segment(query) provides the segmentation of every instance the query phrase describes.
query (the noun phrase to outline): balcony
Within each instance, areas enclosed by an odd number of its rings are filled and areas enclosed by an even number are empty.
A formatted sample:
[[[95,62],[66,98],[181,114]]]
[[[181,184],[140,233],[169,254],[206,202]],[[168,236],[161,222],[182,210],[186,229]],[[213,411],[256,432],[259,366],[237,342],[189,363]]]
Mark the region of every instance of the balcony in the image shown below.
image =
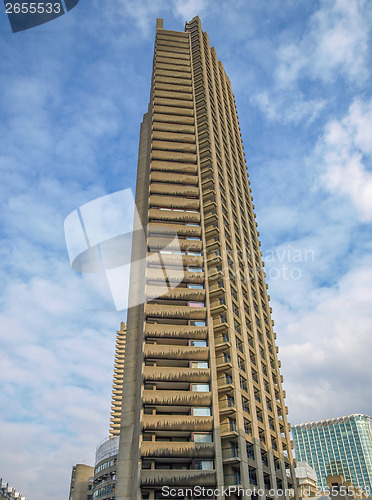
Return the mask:
[[[180,359],[198,361],[207,361],[209,356],[209,348],[207,347],[174,346],[166,345],[146,344],[144,347],[144,355],[145,359],[149,358],[168,359]]]
[[[143,372],[143,377],[145,381],[174,382],[192,382],[205,383],[210,381],[210,370],[207,368],[194,368],[172,367],[167,367],[145,366]]]
[[[171,486],[195,486],[214,487],[216,484],[216,474],[214,470],[174,470],[176,469],[168,470],[160,469],[162,470],[141,470],[140,477],[142,486],[152,487]]]
[[[199,199],[190,199],[181,197],[169,196],[161,196],[152,194],[154,195],[150,195],[150,206],[155,207],[162,207],[183,209],[198,210],[200,205]]]
[[[162,237],[148,236],[148,247],[152,250],[150,251],[162,250],[165,248],[169,251],[180,251],[200,252],[203,247],[202,241],[190,239],[184,239],[176,238],[175,232],[173,232],[172,236]]]
[[[150,165],[151,171],[172,172],[182,173],[189,174],[197,174],[197,166],[192,164],[180,163],[174,163],[166,161],[157,160],[153,160]],[[154,129],[164,129],[168,130],[172,129],[182,131],[192,132],[194,128],[186,125],[178,124],[174,124],[154,123]]]
[[[166,458],[190,458],[213,459],[215,455],[214,443],[177,442],[173,441],[162,442],[160,441],[143,441],[141,445],[141,456],[145,457]]]
[[[143,404],[155,406],[159,405],[172,406],[210,406],[212,401],[211,392],[182,391],[162,390],[144,390],[143,395]]]
[[[167,279],[170,284],[182,283],[192,283],[203,284],[204,280],[204,272],[199,272],[187,271],[175,269],[176,270],[168,269],[168,267],[166,271],[167,275]],[[160,282],[164,283],[164,270],[162,269],[148,268],[146,272],[147,282]]]
[[[201,236],[201,227],[192,225],[184,224],[168,223],[154,222],[150,222],[148,226],[148,233],[151,235],[171,235],[174,237],[175,235],[182,236],[198,237]],[[161,212],[169,212],[167,211],[160,211]]]
[[[177,184],[152,182],[150,185],[150,194],[161,194],[178,196],[197,197],[199,196],[199,188],[197,187],[178,185]]]
[[[241,460],[240,456],[239,455],[239,449],[237,445],[233,446],[231,446],[223,448],[222,449],[222,458],[224,465],[226,464],[240,462]]]
[[[208,327],[200,327],[185,325],[173,325],[151,324],[146,324],[145,329],[145,338],[154,337],[176,339],[180,338],[184,339],[203,340],[207,339],[208,333]]]
[[[209,432],[213,430],[213,417],[211,416],[178,415],[143,415],[142,424],[143,430],[164,431],[184,431],[205,432]]]
[[[204,307],[181,306],[153,304],[146,303],[145,306],[145,313],[147,317],[162,318],[192,319],[197,320],[204,320],[206,317],[206,308]]]
[[[170,172],[164,172],[152,171],[150,177],[150,182],[157,182],[175,184],[182,184],[186,186],[192,185],[197,186],[198,184],[198,175],[192,175],[182,174]]]
[[[166,286],[146,286],[146,296],[148,300],[152,300],[158,298],[173,300],[188,301],[204,301],[205,295],[205,289],[182,288],[184,287],[170,288]],[[167,277],[169,281],[169,277]]]

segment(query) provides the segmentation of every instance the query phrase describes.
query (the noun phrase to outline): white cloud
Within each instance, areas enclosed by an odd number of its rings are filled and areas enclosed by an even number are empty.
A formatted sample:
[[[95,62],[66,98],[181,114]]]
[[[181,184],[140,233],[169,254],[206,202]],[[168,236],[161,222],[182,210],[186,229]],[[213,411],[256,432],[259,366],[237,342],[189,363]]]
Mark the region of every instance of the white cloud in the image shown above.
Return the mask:
[[[318,117],[326,105],[326,101],[322,99],[311,99],[307,100],[301,92],[270,92],[265,90],[252,96],[251,103],[256,104],[267,117],[271,121],[277,122],[298,124],[300,122],[305,121],[310,124]]]
[[[372,100],[366,102],[356,98],[351,105],[346,116],[340,120],[332,120],[326,125],[324,135],[319,141],[316,148],[316,158],[319,163],[319,168],[323,170],[321,179],[326,189],[335,194],[349,197],[359,212],[362,220],[367,221],[372,220],[372,172],[367,167],[371,166],[372,154]]]
[[[176,17],[181,18],[185,22],[190,20],[197,15],[202,15],[208,7],[209,0],[171,0],[173,5],[172,9]]]
[[[372,312],[370,306],[372,299],[372,289],[370,285],[372,278],[372,262],[366,260],[339,280],[337,286],[329,289],[319,296],[317,306],[301,314],[278,307],[279,316],[283,315],[285,319],[278,341],[283,343],[279,355],[282,361],[285,385],[288,396],[287,402],[292,414],[296,415],[296,422],[360,412],[368,412],[371,395],[370,387],[364,383],[372,378],[372,368],[370,362],[370,354],[372,347],[372,338],[370,334],[372,323]]]
[[[304,34],[301,39],[296,42],[281,46],[278,51],[278,58],[279,62],[276,72],[278,83],[283,86],[287,86],[306,76],[315,79],[320,79],[327,82],[333,80],[340,74],[350,81],[359,84],[364,82],[368,76],[367,65],[369,32],[370,28],[368,20],[371,14],[369,3],[363,0],[351,2],[347,0],[323,0],[320,7],[310,19]]]
[[[292,35],[288,35],[285,42],[281,42],[276,52],[276,64],[272,72],[273,77],[272,84],[253,94],[251,101],[262,110],[270,121],[297,124],[301,122],[312,123],[325,110],[326,106],[332,102],[332,98],[311,97],[305,88],[312,86],[315,91],[319,82],[328,85],[341,77],[348,84],[361,86],[368,80],[369,74],[368,60],[372,13],[371,4],[363,0],[350,1],[346,0],[322,0],[319,7],[308,20],[302,35],[295,39]]]

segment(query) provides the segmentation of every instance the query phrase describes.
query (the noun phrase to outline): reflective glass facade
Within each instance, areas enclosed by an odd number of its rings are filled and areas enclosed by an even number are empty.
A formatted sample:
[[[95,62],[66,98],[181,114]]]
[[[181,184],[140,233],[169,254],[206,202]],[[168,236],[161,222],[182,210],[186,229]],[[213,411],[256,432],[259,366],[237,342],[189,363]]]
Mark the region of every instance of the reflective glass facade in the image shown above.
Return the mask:
[[[358,414],[342,417],[296,425],[292,427],[292,431],[295,453],[297,461],[307,461],[317,472],[319,489],[327,486],[326,475],[342,474],[346,481],[351,481],[354,486],[358,486],[367,492],[372,490],[372,436],[370,426],[371,418],[365,415]]]

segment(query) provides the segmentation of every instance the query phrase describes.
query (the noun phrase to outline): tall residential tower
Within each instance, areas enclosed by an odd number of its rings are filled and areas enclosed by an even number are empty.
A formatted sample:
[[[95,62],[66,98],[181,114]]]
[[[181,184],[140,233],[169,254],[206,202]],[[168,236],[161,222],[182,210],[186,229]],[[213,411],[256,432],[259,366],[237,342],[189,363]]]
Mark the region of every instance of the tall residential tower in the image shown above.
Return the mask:
[[[161,498],[162,486],[221,488],[225,486],[259,487],[264,490],[292,488],[295,484],[289,428],[275,340],[251,193],[234,97],[229,79],[201,27],[199,18],[194,18],[182,32],[164,30],[162,19],[157,22],[150,102],[141,127],[137,177],[136,204],[142,225],[147,231],[145,239],[138,230],[134,233],[130,296],[133,302],[128,312],[116,499],[125,500]]]

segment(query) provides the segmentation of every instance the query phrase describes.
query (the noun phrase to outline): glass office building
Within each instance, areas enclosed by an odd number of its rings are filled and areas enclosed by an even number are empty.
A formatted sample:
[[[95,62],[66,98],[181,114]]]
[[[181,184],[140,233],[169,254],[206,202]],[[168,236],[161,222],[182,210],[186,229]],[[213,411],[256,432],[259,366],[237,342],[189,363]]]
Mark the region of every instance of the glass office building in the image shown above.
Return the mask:
[[[372,490],[372,437],[370,425],[371,418],[361,413],[347,416],[306,423],[296,425],[292,427],[293,440],[296,459],[300,461],[307,461],[317,472],[319,489],[327,486],[326,476],[339,474],[343,475],[346,481],[351,481],[354,486],[362,488],[370,497]]]

